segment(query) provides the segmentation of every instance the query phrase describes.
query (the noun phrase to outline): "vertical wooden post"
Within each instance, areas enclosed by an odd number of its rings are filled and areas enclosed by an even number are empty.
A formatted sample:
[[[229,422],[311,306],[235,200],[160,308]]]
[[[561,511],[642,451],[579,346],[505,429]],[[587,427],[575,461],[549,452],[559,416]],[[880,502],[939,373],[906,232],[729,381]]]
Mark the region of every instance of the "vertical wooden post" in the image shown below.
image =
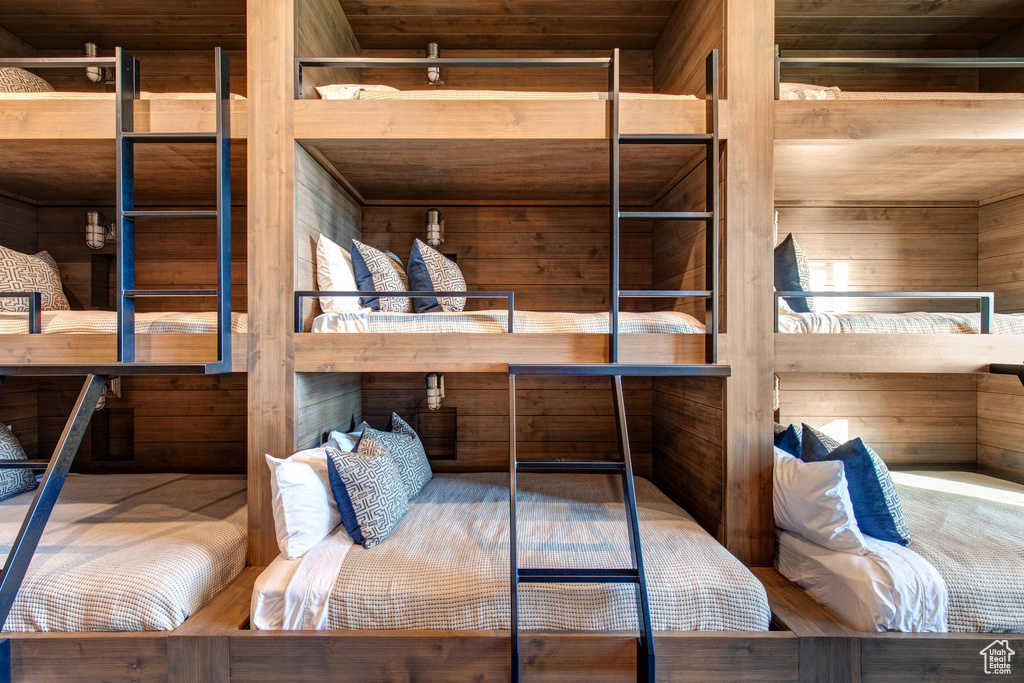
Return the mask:
[[[293,197],[294,155],[293,112],[293,61],[295,54],[295,3],[284,0],[247,0],[248,122],[248,279],[249,286],[248,445],[249,564],[258,566],[267,565],[278,555],[270,497],[269,472],[263,454],[283,457],[291,453],[294,441],[294,338],[291,325],[294,284]]]
[[[728,360],[732,367],[732,376],[726,383],[726,547],[750,566],[769,566],[773,555],[771,494],[773,385],[772,251],[774,114],[773,85],[774,0],[726,0],[725,60],[728,74],[729,136],[726,147],[725,289],[729,314],[728,319]]]

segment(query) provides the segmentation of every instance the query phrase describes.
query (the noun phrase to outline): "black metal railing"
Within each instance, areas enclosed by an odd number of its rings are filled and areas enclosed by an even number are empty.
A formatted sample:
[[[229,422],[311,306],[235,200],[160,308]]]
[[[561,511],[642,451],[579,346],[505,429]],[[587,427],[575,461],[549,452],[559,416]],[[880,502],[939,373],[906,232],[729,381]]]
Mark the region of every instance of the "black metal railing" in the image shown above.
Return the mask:
[[[620,134],[620,54],[617,48],[609,58],[377,58],[366,57],[324,58],[300,57],[294,60],[295,97],[301,100],[303,71],[309,68],[429,68],[436,67],[505,68],[608,68],[608,97],[610,104],[609,167],[610,251],[609,300],[609,361],[619,363],[619,315],[621,298],[705,298],[705,363],[714,364],[718,361],[719,297],[720,130],[719,125],[719,70],[717,50],[713,50],[706,59],[706,132],[697,134]],[[620,224],[622,220],[703,221],[706,225],[706,290],[620,290]],[[707,150],[705,211],[621,211],[620,183],[620,144],[648,144],[704,145]]]
[[[775,99],[779,101],[781,93],[781,71],[782,67],[799,68],[832,68],[836,67],[871,68],[951,68],[980,69],[1003,68],[1024,68],[1024,58],[1018,57],[999,58],[983,57],[910,58],[906,57],[782,57],[779,46],[775,47]]]
[[[305,332],[302,307],[304,299],[310,298],[329,297],[392,298],[465,298],[488,299],[505,299],[507,303],[507,333],[514,333],[514,291],[473,291],[461,292],[427,291],[372,292],[344,291],[307,291],[295,291],[294,304],[294,329],[297,334]]]
[[[41,292],[0,292],[0,298],[25,298],[28,302],[28,332],[31,334],[41,334]]]
[[[906,292],[882,291],[775,291],[774,318],[774,332],[779,333],[779,298],[880,298],[903,299],[971,299],[979,301],[980,315],[980,334],[990,334],[992,330],[992,322],[994,314],[994,292]]]

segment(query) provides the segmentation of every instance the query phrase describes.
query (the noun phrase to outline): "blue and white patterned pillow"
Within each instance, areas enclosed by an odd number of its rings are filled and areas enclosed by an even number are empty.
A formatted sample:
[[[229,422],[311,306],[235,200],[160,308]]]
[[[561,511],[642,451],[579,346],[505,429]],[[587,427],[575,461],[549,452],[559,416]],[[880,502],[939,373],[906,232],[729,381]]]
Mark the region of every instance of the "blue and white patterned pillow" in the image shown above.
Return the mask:
[[[887,467],[882,459],[858,437],[842,444],[806,424],[802,424],[801,458],[806,462],[833,461],[843,462],[856,518],[862,532],[875,538],[908,546],[911,542],[911,537],[897,490]]]
[[[34,475],[30,470],[14,469],[0,469],[0,501],[8,499],[25,492],[34,490],[37,485]],[[0,425],[0,461],[27,460],[27,456],[17,438],[6,425]]]
[[[416,238],[409,260],[408,271],[409,282],[412,291],[467,291],[466,281],[458,265],[433,248]],[[417,297],[412,300],[416,313],[436,311],[447,312],[460,312],[464,310],[466,302],[465,298],[446,297],[434,298]]]
[[[35,74],[17,67],[0,67],[0,93],[28,93],[53,92],[54,88],[51,84]]]
[[[404,421],[397,414],[393,413],[387,431],[376,430],[366,425],[363,429],[363,433],[356,448],[357,452],[380,456],[390,456],[395,462],[410,499],[414,498],[432,478],[432,472],[421,441],[415,431]]]
[[[353,452],[343,452],[333,448],[327,448],[329,482],[346,530],[353,541],[367,548],[373,547],[386,539],[409,510],[407,492],[395,463],[392,457]]]
[[[359,292],[392,292],[409,291],[409,283],[405,269],[399,258],[390,253],[386,253],[353,239],[351,254],[356,281]],[[362,305],[373,310],[396,313],[413,312],[412,303],[410,297],[361,297]]]

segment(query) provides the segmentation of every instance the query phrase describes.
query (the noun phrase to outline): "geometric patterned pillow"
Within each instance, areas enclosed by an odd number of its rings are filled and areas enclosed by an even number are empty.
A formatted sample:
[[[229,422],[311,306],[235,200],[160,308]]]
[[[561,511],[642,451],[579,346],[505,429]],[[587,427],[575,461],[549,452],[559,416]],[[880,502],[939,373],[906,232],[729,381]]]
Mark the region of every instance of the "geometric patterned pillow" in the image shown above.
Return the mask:
[[[399,259],[389,253],[383,252],[353,239],[351,255],[358,289],[362,292],[386,292],[409,291],[408,277]],[[362,305],[373,310],[402,313],[413,311],[410,297],[361,297]]]
[[[829,461],[839,461],[843,463],[858,524],[862,532],[873,537],[907,546],[911,544],[911,534],[904,515],[900,498],[890,473],[883,460],[859,438],[841,444],[804,423],[802,431],[801,458],[806,462]]]
[[[30,470],[10,469],[0,469],[0,502],[24,492],[34,490],[37,485],[34,475]],[[19,441],[6,425],[0,425],[0,461],[21,460],[26,460],[27,457]]]
[[[42,310],[71,310],[62,289],[59,270],[56,263],[50,255],[44,251],[34,255],[28,255],[0,246],[0,292],[41,292]],[[27,312],[29,308],[28,300],[19,298],[0,298],[0,311],[9,312]]]
[[[394,413],[388,431],[382,431],[366,426],[356,448],[358,453],[393,459],[409,500],[415,498],[432,477],[432,472],[421,441],[411,427]]]
[[[21,93],[54,92],[53,86],[43,79],[23,69],[12,67],[2,67],[0,71],[0,93]]]
[[[331,488],[347,532],[354,541],[369,549],[385,540],[409,510],[408,496],[394,461],[391,457],[341,451],[328,447],[326,451],[329,461],[328,473]]]
[[[463,275],[457,264],[419,239],[415,239],[409,261],[408,276],[412,291],[467,291],[466,283]],[[413,303],[417,313],[434,311],[451,312],[460,312],[464,310],[466,298],[442,297],[440,298],[414,298]]]

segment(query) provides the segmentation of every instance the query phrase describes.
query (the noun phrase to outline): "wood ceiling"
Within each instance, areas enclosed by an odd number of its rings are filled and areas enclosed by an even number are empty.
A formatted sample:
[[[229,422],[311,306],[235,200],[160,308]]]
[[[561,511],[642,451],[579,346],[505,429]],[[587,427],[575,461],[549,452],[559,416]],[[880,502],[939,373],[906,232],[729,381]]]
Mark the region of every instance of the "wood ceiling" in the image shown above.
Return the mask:
[[[424,48],[428,42],[438,42],[443,48],[594,49],[652,49],[677,0],[497,0],[403,0],[396,2],[381,2],[377,0],[339,0],[362,48]]]
[[[872,50],[939,49],[979,50],[1024,22],[1024,0],[776,0],[776,41],[783,50]]]
[[[80,49],[85,42],[94,42],[104,50],[119,46],[129,49],[187,50],[212,48],[216,46],[238,50],[246,49],[246,0],[47,0],[4,0],[0,5],[0,26],[39,50]]]

